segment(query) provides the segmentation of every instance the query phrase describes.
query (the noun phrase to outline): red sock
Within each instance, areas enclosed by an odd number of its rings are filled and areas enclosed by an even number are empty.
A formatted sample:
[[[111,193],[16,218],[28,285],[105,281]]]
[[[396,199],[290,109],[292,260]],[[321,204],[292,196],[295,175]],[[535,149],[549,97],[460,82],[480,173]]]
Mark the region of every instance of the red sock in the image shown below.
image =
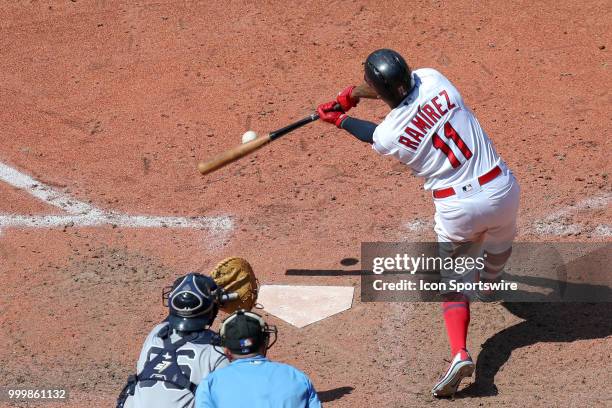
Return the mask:
[[[470,319],[469,301],[445,301],[443,304],[443,313],[451,350],[451,358],[453,358],[457,353],[466,348],[466,342],[468,327]]]

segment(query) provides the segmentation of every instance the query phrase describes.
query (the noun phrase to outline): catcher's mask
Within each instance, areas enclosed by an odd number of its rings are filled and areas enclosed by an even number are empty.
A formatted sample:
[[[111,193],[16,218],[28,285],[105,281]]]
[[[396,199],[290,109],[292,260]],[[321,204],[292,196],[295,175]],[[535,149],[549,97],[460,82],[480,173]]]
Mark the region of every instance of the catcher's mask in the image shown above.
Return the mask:
[[[395,51],[388,49],[380,49],[371,53],[367,58],[364,64],[364,79],[380,96],[391,108],[396,108],[405,98],[414,86],[410,68],[402,56]]]
[[[196,273],[190,273],[177,279],[172,286],[164,289],[162,294],[163,304],[169,308],[169,315],[167,319],[171,327],[178,331],[185,332],[190,332],[202,330],[209,327],[213,322],[217,315],[218,311],[218,305],[216,297],[217,286],[212,278]]]
[[[240,309],[224,320],[220,329],[221,345],[229,350],[234,354],[243,355],[255,353],[263,348],[264,352],[273,346],[277,339],[277,330],[276,326],[269,326],[259,314],[241,309]],[[273,340],[270,342],[271,335],[273,335]]]

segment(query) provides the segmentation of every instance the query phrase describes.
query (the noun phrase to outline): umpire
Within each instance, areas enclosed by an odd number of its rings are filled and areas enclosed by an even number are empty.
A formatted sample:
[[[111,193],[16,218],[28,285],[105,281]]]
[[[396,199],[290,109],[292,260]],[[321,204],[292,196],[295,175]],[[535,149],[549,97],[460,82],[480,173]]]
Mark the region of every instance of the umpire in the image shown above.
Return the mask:
[[[218,313],[217,286],[212,278],[196,273],[191,273],[177,279],[171,287],[164,290],[162,297],[165,305],[169,307],[169,314],[165,321],[155,327],[145,340],[137,365],[137,374],[130,376],[117,401],[117,408],[194,408],[194,395],[198,382],[210,372],[230,364],[221,352],[216,351],[213,345],[218,342],[218,334],[209,329]]]
[[[267,407],[294,408],[320,408],[321,404],[311,381],[304,373],[289,365],[270,361],[266,356],[266,352],[275,343],[277,332],[276,327],[267,325],[261,316],[255,313],[243,310],[238,310],[224,321],[220,330],[221,340],[231,364],[225,368],[215,371],[202,380],[196,391],[196,408],[262,408]],[[274,340],[270,343],[270,335],[274,333]]]

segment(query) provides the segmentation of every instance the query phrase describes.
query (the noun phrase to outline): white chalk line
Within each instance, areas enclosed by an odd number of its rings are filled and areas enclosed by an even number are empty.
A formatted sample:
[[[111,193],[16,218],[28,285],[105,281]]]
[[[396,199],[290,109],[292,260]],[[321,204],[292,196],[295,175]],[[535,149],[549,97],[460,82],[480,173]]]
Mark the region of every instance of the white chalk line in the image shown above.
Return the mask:
[[[569,222],[569,217],[575,213],[584,210],[595,210],[607,207],[612,201],[612,193],[606,193],[602,195],[594,197],[590,197],[575,204],[567,206],[553,212],[544,218],[534,222],[529,230],[542,235],[555,235],[560,236],[573,235],[584,232],[585,228],[583,225]],[[612,226],[607,224],[599,224],[592,231],[593,235],[606,237],[612,235]]]
[[[593,231],[594,235],[606,237],[608,237],[612,236],[612,226],[603,224],[602,225],[598,225]]]
[[[600,209],[605,207],[611,203],[612,199],[612,193],[606,193],[600,196],[590,197],[575,204],[567,206],[552,213],[547,216],[544,220],[554,220],[561,217],[569,215],[580,210],[587,209]]]
[[[19,227],[48,228],[70,226],[90,227],[108,225],[139,228],[182,228],[205,229],[215,232],[220,232],[232,229],[232,220],[228,217],[196,217],[192,218],[178,217],[136,215],[135,216],[113,213],[93,213],[81,215],[44,215],[40,216],[12,215],[0,214],[0,226],[5,227]]]
[[[53,206],[60,208],[70,215],[30,215],[0,214],[0,227],[11,227],[48,228],[73,226],[80,227],[91,227],[108,225],[120,227],[147,228],[180,228],[205,229],[213,233],[223,234],[233,229],[233,219],[229,216],[212,216],[190,217],[139,215],[130,215],[98,209],[90,204],[77,200],[5,164],[0,161],[0,180],[24,191],[42,201]]]
[[[433,229],[434,224],[432,222],[421,219],[414,219],[416,220],[409,221],[405,223],[404,224],[404,228],[409,231],[414,232],[421,232],[427,230]]]
[[[70,214],[80,214],[97,211],[94,207],[89,204],[76,200],[63,193],[57,191],[51,187],[1,162],[0,163],[0,180],[1,180],[15,187],[25,191],[31,195],[48,204],[60,208]]]
[[[527,233],[534,233],[538,235],[543,235],[562,236],[573,235],[584,232],[586,228],[582,225],[574,223],[567,222],[568,217],[579,211],[591,209],[595,210],[604,208],[612,203],[612,194],[608,193],[600,196],[590,197],[575,204],[567,206],[555,211],[543,218],[534,222],[523,231]],[[433,229],[434,223],[423,219],[415,219],[402,224],[403,229],[413,233],[419,233]],[[612,225],[606,224],[599,224],[592,231],[592,235],[606,237],[612,236]]]
[[[24,191],[46,203],[64,210],[71,215],[65,216],[50,215],[36,216],[30,216],[7,214],[0,214],[0,227],[21,227],[48,228],[70,226],[94,226],[111,225],[124,227],[145,228],[193,228],[206,229],[216,232],[230,231],[233,227],[233,222],[230,216],[204,217],[188,217],[131,215],[121,214],[114,212],[101,210],[89,204],[75,199],[5,164],[0,161],[0,180]],[[612,200],[612,194],[608,193],[601,196],[588,198],[578,203],[565,207],[550,214],[543,219],[535,221],[527,230],[543,235],[567,235],[581,233],[585,228],[578,224],[563,222],[567,217],[576,212],[585,209],[597,209],[606,207]],[[432,223],[418,219],[403,224],[406,230],[413,232],[420,232],[430,228]],[[594,228],[593,233],[599,236],[612,236],[612,226],[605,224],[600,224]]]

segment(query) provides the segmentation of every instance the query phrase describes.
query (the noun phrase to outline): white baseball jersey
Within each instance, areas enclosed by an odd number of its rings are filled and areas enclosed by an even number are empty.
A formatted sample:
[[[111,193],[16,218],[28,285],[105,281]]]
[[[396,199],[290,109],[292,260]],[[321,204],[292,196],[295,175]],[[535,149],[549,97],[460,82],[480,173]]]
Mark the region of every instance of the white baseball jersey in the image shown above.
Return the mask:
[[[426,178],[424,186],[426,190],[442,188],[465,182],[478,177],[490,170],[501,161],[490,140],[471,111],[465,104],[459,92],[445,76],[433,69],[426,68],[413,71],[414,88],[399,106],[392,110],[375,130],[373,138],[373,148],[382,155],[391,155],[410,167],[415,175]]]

